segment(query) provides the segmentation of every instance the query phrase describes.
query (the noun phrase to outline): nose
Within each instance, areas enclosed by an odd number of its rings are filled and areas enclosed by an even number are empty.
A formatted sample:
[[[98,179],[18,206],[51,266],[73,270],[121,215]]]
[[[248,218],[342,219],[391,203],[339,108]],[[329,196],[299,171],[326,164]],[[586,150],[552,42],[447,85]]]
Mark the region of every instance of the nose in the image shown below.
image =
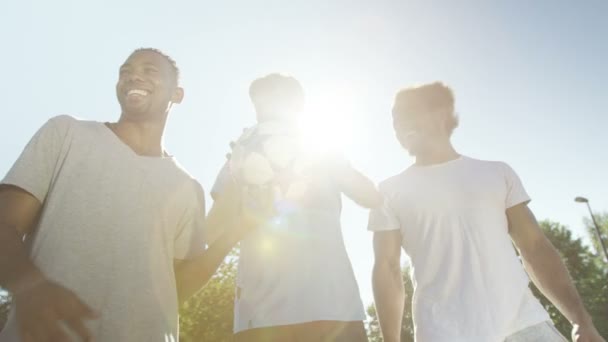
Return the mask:
[[[127,79],[128,81],[133,82],[143,81],[143,78],[140,72],[136,71],[133,71],[129,73]]]

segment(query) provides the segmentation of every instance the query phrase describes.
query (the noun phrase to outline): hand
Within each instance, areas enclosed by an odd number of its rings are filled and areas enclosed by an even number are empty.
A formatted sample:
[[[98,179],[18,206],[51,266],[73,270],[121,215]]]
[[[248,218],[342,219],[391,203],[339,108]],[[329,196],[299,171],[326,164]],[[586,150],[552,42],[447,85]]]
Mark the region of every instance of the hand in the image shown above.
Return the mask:
[[[578,324],[573,324],[573,327],[571,335],[573,342],[606,342],[606,340],[602,338],[597,330],[592,323],[590,323],[583,326]]]
[[[40,278],[33,286],[15,295],[16,313],[19,332],[23,342],[56,341],[69,341],[68,336],[62,325],[66,326],[85,341],[92,341],[91,333],[84,325],[83,320],[97,318],[96,314],[71,291],[45,278]]]

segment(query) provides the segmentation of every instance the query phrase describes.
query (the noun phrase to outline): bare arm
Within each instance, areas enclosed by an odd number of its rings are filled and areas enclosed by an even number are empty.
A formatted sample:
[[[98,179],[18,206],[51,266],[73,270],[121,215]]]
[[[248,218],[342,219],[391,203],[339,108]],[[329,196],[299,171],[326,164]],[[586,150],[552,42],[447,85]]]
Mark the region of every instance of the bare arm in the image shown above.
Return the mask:
[[[372,181],[360,172],[355,169],[346,161],[340,161],[332,167],[332,174],[333,178],[339,185],[342,192],[362,207],[369,208],[374,208],[382,204],[382,198],[375,185]]]
[[[59,322],[62,321],[85,340],[89,340],[90,334],[81,320],[96,317],[91,308],[87,306],[71,291],[47,279],[29,257],[23,242],[24,235],[32,233],[41,211],[41,204],[34,196],[19,188],[13,186],[1,185],[0,190],[0,284],[12,293],[17,307],[17,320],[19,332],[23,340],[32,341],[45,340],[67,340],[65,333],[60,327]]]
[[[216,271],[227,255],[241,238],[239,231],[230,229],[225,232],[200,255],[195,258],[187,260],[175,260],[175,268],[178,298],[180,303],[185,301],[195,294],[209,281]]]
[[[526,269],[534,283],[540,290],[560,311],[582,335],[578,341],[603,341],[597,332],[587,311],[558,252],[544,234],[538,224],[533,214],[526,204],[522,203],[506,210],[509,226],[509,232],[514,243],[519,251]]]
[[[41,203],[33,196],[20,188],[4,185],[0,189],[0,284],[14,294],[15,294],[26,288],[33,280],[41,277],[41,273],[29,258],[23,242],[25,235],[31,232],[38,219],[41,209]]]
[[[175,261],[175,268],[178,296],[181,303],[196,293],[206,284],[216,271],[227,255],[238,242],[249,232],[256,228],[269,213],[259,211],[252,213],[242,206],[241,189],[234,183],[230,183],[222,195],[217,197],[206,219],[206,230],[217,232],[208,249],[200,255],[192,259]],[[271,192],[269,191],[265,200],[265,209],[270,210],[272,203]]]
[[[404,307],[404,285],[402,279],[400,262],[401,246],[401,235],[399,230],[394,230],[390,231],[374,232],[374,248],[375,260],[373,269],[372,280],[375,304],[382,333],[385,342],[400,342],[402,320]]]

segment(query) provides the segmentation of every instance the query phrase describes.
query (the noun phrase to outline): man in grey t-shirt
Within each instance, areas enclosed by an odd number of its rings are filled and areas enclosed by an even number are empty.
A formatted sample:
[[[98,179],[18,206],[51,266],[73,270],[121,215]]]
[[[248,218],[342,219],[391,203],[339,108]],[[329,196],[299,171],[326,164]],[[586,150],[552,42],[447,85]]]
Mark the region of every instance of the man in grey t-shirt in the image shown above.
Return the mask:
[[[0,285],[10,291],[15,301],[6,326],[0,334],[0,341],[55,341],[78,340],[115,341],[176,341],[178,337],[177,314],[178,298],[183,300],[199,289],[209,278],[231,248],[247,230],[248,225],[240,224],[234,229],[230,229],[208,249],[204,250],[203,227],[205,208],[203,189],[163,148],[162,139],[166,121],[172,105],[181,102],[184,92],[178,85],[178,69],[172,59],[156,49],[139,49],[132,53],[121,67],[116,92],[122,111],[117,123],[105,123],[78,120],[69,116],[59,116],[51,119],[36,133],[0,184]],[[231,225],[237,221],[226,218],[237,218],[238,196],[231,189],[225,200],[214,204],[209,217],[212,225]]]

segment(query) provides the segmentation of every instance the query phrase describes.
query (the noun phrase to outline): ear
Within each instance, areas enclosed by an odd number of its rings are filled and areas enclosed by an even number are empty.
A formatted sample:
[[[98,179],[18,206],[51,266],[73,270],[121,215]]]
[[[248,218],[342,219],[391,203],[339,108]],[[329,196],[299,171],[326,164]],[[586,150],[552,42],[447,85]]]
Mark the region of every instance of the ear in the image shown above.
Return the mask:
[[[174,92],[171,99],[171,102],[175,104],[180,104],[182,101],[184,96],[184,92],[183,88],[179,87],[177,87]]]

